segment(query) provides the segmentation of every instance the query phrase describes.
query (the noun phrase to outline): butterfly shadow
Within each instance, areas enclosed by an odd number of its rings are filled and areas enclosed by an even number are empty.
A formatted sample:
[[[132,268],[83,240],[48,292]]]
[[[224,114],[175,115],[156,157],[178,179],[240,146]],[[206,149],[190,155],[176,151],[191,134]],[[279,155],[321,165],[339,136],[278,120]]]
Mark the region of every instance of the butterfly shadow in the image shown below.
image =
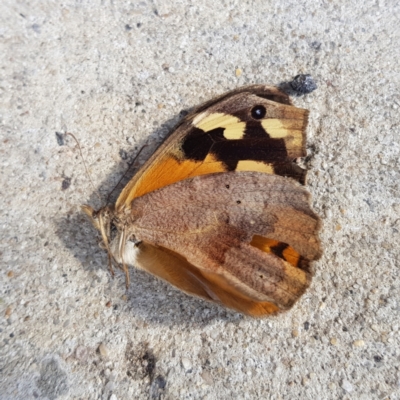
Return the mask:
[[[219,321],[231,322],[241,320],[245,317],[239,314],[207,301],[187,295],[169,284],[154,277],[143,271],[135,270],[131,272],[131,285],[127,292],[127,308],[128,314],[133,314],[148,322],[171,326],[175,325],[195,327],[207,326],[211,323]],[[121,289],[124,283],[122,276],[117,286]]]
[[[121,297],[125,294],[128,300],[122,310],[140,317],[147,321],[151,321],[165,325],[184,325],[189,324],[202,325],[210,323],[215,320],[233,321],[244,318],[241,315],[200,299],[191,297],[142,271],[130,268],[131,286],[125,291],[124,275],[118,269],[115,273],[115,280],[110,278],[103,289],[103,293],[108,297],[121,301]],[[136,144],[130,153],[120,150],[121,160],[101,183],[97,191],[93,191],[86,202],[96,209],[115,202],[122,189],[143,163],[148,159],[177,124],[189,111],[185,110],[168,120],[152,133],[149,137]],[[79,211],[71,211],[56,219],[56,233],[64,245],[90,274],[99,286],[104,285],[104,279],[99,279],[98,270],[108,270],[107,253],[99,247],[101,240],[99,233],[92,225],[84,213]],[[107,203],[100,204],[99,193],[102,197],[107,198]],[[140,152],[140,164],[135,156]]]

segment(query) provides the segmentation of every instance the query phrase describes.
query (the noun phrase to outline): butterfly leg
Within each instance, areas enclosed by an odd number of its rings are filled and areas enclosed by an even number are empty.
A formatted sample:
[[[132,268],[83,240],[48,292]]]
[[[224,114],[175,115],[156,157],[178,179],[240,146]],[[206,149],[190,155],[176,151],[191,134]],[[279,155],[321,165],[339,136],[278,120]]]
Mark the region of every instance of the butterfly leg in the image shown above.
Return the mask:
[[[124,263],[122,264],[122,268],[125,274],[126,282],[125,281],[126,285],[127,290],[130,284],[130,279],[128,266]]]
[[[126,288],[128,288],[130,283],[129,269],[124,260],[125,246],[127,238],[126,230],[124,228],[121,233],[119,240],[119,247],[118,245],[119,254],[122,266],[122,270],[124,271],[126,280]]]
[[[112,263],[112,257],[109,252],[108,254],[107,252],[108,258],[108,266],[110,273],[112,276],[113,278],[115,274],[114,271]]]

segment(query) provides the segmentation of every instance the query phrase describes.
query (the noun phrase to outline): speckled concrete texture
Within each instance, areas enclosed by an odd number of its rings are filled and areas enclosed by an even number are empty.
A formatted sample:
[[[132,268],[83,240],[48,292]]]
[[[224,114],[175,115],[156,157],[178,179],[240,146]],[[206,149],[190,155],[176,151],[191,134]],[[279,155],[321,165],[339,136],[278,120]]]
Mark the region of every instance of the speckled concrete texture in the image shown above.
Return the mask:
[[[215,0],[179,1],[3,0],[0,6],[1,101],[1,150],[0,398],[6,399],[400,399],[400,254],[399,77],[400,7],[397,1],[265,1]],[[148,144],[138,161],[143,162],[181,116],[182,111],[235,87],[252,83],[280,84],[300,73],[311,73],[318,85],[316,92],[293,99],[296,105],[311,110],[308,137],[309,188],[313,195],[313,206],[323,219],[324,257],[315,264],[316,274],[310,289],[291,311],[269,319],[254,320],[187,296],[140,271],[131,271],[132,284],[127,292],[121,272],[110,278],[106,254],[98,247],[99,237],[78,207],[85,202],[98,208],[124,173],[137,150]],[[90,184],[76,142],[64,133],[72,132],[80,142],[95,189]]]

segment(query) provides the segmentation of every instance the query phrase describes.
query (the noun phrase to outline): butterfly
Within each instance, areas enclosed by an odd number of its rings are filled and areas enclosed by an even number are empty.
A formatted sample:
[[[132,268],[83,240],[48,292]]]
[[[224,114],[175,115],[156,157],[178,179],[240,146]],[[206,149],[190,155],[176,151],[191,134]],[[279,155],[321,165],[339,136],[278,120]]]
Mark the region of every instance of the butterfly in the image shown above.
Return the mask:
[[[109,257],[110,270],[114,262],[125,271],[127,286],[129,282],[128,264],[142,269],[166,281],[187,293],[254,317],[259,317],[290,309],[309,286],[313,273],[311,263],[322,255],[319,237],[320,219],[310,207],[310,196],[304,186],[306,173],[294,160],[306,156],[305,139],[308,111],[293,106],[288,96],[277,88],[263,85],[252,85],[228,92],[197,107],[184,118],[123,189],[115,204],[104,207],[96,211],[88,205],[82,207],[100,233]]]

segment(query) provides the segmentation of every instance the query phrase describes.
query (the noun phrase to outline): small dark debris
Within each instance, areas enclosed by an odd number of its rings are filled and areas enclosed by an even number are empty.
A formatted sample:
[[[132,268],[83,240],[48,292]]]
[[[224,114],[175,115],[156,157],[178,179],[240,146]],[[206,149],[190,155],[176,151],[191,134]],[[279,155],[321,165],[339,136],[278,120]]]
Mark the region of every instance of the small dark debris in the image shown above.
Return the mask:
[[[156,400],[163,398],[163,396],[164,390],[166,386],[166,380],[160,375],[158,375],[151,384],[150,391],[150,398]]]
[[[35,32],[39,34],[41,33],[41,29],[39,24],[34,23],[31,27]]]
[[[128,24],[125,25],[125,30],[128,31],[132,30],[132,27]]]
[[[308,331],[309,330],[310,324],[308,321],[306,321],[303,326],[304,326],[304,330]]]
[[[138,23],[136,24],[137,28],[140,28],[142,25],[142,23]]]
[[[125,354],[125,357],[127,361],[127,376],[131,377],[134,379],[144,379],[147,375],[150,379],[150,382],[153,382],[155,375],[157,360],[151,349],[149,347],[147,342],[136,344],[128,343]]]
[[[62,189],[63,191],[69,188],[71,184],[71,178],[69,177],[65,177],[62,182]]]
[[[290,83],[291,88],[298,94],[307,94],[317,89],[317,86],[310,74],[298,74]]]
[[[363,199],[364,202],[368,205],[371,212],[374,212],[375,210],[375,209],[374,205],[370,199]]]
[[[239,200],[236,201],[237,204],[241,204],[241,201]]]
[[[61,146],[65,145],[65,140],[64,142],[65,136],[65,135],[59,132],[55,132],[56,137],[58,145]]]
[[[150,349],[144,354],[143,359],[145,361],[147,361],[146,370],[147,373],[151,380],[153,379],[154,373],[156,366],[156,359],[154,355]]]
[[[164,378],[160,375],[155,378],[154,382],[157,383],[158,387],[162,389],[164,389],[166,386],[166,382]]]
[[[120,149],[119,152],[119,156],[120,156],[122,160],[126,161],[128,158],[128,154],[124,149]]]
[[[375,362],[381,362],[383,359],[384,358],[378,355],[376,355],[373,357]]]
[[[182,110],[179,112],[179,116],[182,117],[184,117],[188,115],[190,113],[186,110]]]
[[[343,332],[348,332],[348,328],[345,326],[343,326],[342,329]]]
[[[229,183],[228,185],[227,183],[226,188],[229,189],[230,187]]]
[[[310,47],[317,51],[319,51],[321,48],[321,42],[317,41],[314,41],[310,43]]]

